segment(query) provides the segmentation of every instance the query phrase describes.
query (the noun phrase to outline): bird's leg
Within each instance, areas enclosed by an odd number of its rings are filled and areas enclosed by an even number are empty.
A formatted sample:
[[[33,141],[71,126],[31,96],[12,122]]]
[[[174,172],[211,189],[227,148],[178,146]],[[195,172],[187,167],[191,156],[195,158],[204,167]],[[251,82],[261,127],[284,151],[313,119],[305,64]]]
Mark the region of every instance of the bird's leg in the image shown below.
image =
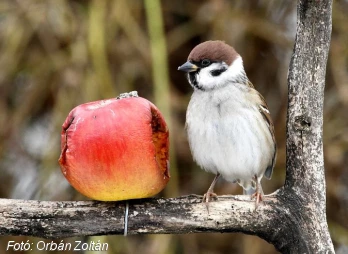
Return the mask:
[[[219,172],[215,177],[208,190],[204,195],[203,198],[203,202],[207,204],[210,202],[212,197],[216,198],[217,196],[214,192],[213,190],[215,185],[217,181],[220,176]]]
[[[255,210],[256,210],[261,200],[262,202],[263,198],[263,194],[264,195],[262,187],[260,182],[261,178],[260,180],[255,174],[254,178],[256,186],[255,194],[254,192],[252,195],[252,199],[255,198]]]

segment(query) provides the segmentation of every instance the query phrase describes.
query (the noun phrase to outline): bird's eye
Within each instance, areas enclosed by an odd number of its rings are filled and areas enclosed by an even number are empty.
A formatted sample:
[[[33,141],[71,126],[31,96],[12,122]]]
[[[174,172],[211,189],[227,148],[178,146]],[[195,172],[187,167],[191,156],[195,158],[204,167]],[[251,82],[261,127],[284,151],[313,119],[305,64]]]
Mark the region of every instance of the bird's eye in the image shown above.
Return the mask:
[[[203,59],[201,62],[202,66],[207,67],[205,66],[209,66],[211,62],[209,62],[211,61],[207,59]]]

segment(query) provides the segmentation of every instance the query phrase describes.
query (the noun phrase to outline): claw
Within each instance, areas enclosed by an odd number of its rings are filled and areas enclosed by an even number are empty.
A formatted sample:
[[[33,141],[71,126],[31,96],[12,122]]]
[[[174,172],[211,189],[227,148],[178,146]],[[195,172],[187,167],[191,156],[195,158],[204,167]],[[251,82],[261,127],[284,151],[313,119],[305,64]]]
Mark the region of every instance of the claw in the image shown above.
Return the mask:
[[[213,192],[213,189],[220,175],[221,174],[217,174],[214,179],[212,183],[207,192],[207,193],[204,194],[202,202],[205,204],[207,209],[209,215],[209,202],[213,199],[217,199],[217,195]]]
[[[251,195],[251,199],[254,199],[255,197],[255,211],[260,203],[261,202],[263,201],[263,197],[262,193],[258,192],[256,192]]]
[[[254,178],[256,185],[256,189],[255,194],[254,192],[251,196],[251,199],[254,199],[255,197],[255,212],[260,203],[261,202],[263,201],[263,192],[262,187],[260,181],[262,179],[258,179],[256,175],[255,174]]]
[[[213,200],[211,199],[217,199],[217,194],[213,193],[215,192],[209,192],[208,190],[208,192],[204,194],[202,202],[205,203],[209,203],[209,202]]]
[[[205,204],[208,214],[209,214],[209,202],[213,200],[211,199],[215,199],[216,200],[217,198],[217,194],[216,194],[213,192],[209,192],[209,189],[208,192],[204,194],[202,202],[203,203]]]

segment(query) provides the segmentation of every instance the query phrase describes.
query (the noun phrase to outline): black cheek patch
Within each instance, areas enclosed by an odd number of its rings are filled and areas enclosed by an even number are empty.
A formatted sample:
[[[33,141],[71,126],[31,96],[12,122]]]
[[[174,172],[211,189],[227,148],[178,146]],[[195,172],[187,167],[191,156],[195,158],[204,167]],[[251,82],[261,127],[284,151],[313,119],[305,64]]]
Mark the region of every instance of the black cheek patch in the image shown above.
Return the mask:
[[[219,75],[227,70],[226,68],[222,68],[220,69],[214,70],[210,72],[212,76],[219,76]]]

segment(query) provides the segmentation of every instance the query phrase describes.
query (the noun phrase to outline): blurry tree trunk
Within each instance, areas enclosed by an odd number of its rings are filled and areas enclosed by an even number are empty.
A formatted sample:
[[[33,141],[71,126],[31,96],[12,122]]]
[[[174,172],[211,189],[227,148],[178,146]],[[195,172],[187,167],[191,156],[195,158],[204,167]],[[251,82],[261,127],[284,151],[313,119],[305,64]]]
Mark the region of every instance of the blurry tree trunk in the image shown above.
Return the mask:
[[[161,111],[165,118],[170,130],[173,130],[174,125],[172,119],[170,97],[170,86],[168,62],[167,44],[166,43],[161,4],[159,0],[144,0],[147,22],[149,33],[150,44],[152,60],[152,74],[154,89],[154,101],[156,105]],[[169,192],[172,195],[179,195],[178,186],[179,182],[178,177],[176,158],[174,143],[174,136],[170,134],[170,171],[171,179],[164,192],[167,197]]]
[[[331,0],[298,0],[297,32],[293,55],[290,64],[288,81],[289,87],[289,95],[287,129],[287,170],[285,186],[266,198],[255,212],[254,203],[248,196],[220,196],[218,202],[211,202],[209,212],[201,201],[201,197],[193,196],[165,199],[134,200],[121,202],[103,202],[91,201],[69,202],[32,201],[0,199],[0,235],[29,235],[43,237],[66,237],[82,235],[123,234],[125,225],[125,203],[129,203],[128,234],[144,234],[165,233],[170,234],[204,232],[240,232],[259,236],[271,243],[282,253],[334,253],[333,245],[330,237],[326,220],[326,197],[322,139],[323,121],[323,105],[326,67],[331,33]]]

